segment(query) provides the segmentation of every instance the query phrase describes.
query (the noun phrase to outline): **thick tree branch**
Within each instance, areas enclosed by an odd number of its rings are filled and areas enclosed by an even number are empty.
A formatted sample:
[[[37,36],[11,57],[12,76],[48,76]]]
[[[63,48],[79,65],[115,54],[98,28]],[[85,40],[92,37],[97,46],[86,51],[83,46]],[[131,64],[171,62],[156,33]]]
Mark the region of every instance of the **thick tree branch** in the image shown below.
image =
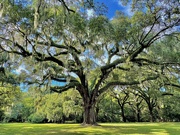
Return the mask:
[[[117,65],[126,61],[126,58],[120,58],[122,59],[118,59],[109,64],[106,65],[101,67],[101,71],[103,72],[108,70],[112,68],[115,68]]]
[[[142,38],[142,40],[141,38],[139,42],[142,46],[144,41],[147,37],[152,31],[156,23],[160,17],[161,16],[157,17],[155,15],[154,19],[155,18],[153,23],[149,30],[143,38],[143,32],[141,36]]]
[[[62,3],[62,4],[69,13],[71,12],[75,13],[75,11],[69,8],[64,0],[57,0]]]
[[[70,76],[55,76],[51,75],[51,80],[53,80],[59,82],[66,82],[67,84],[68,80],[67,78]],[[73,77],[70,77],[69,83],[70,82],[75,82],[73,83],[77,82],[78,83],[77,79]]]
[[[146,81],[153,80],[157,79],[159,76],[160,75],[155,75],[157,76],[152,76],[142,80],[138,81],[124,82],[117,81],[113,81],[108,83],[102,88],[99,90],[99,92],[100,94],[107,90],[109,87],[119,85],[134,85],[142,83]]]
[[[131,61],[137,57],[145,48],[147,48],[154,42],[160,38],[161,38],[160,35],[160,34],[173,27],[177,24],[178,24],[178,23],[180,20],[179,18],[178,21],[174,22],[174,23],[167,26],[159,31],[153,36],[149,39],[147,40],[149,41],[145,41],[145,38],[143,38],[144,44],[142,41],[140,44],[141,46],[134,51],[129,57],[128,59]]]
[[[99,80],[98,81],[95,85],[93,90],[91,94],[92,100],[93,102],[98,95],[98,92],[99,88],[103,83],[103,82],[107,77],[108,79],[108,76],[111,71],[107,71],[109,72],[102,72],[102,73]]]
[[[170,83],[166,83],[163,85],[172,86],[178,88],[180,88],[180,84]]]
[[[51,61],[58,64],[60,66],[64,67],[64,63],[60,60],[52,56],[47,57],[49,56],[43,58],[43,55],[41,53],[37,52],[36,51],[37,56],[33,56],[35,57],[37,61],[42,61],[40,62],[45,61]]]
[[[176,62],[160,62],[149,60],[145,58],[137,58],[133,59],[132,63],[133,62],[143,65],[151,64],[160,65],[180,65],[180,63]]]
[[[76,83],[78,82],[72,82],[64,86],[58,86],[50,87],[50,90],[55,92],[60,93],[64,92],[72,88],[74,88],[78,85],[80,85]]]
[[[0,49],[1,49],[6,52],[11,53],[17,54],[23,56],[24,57],[28,57],[32,55],[32,53],[28,51],[27,51],[20,45],[16,42],[17,43],[13,43],[11,40],[10,43],[11,41],[13,45],[17,47],[18,47],[19,51],[12,50],[15,48],[10,47],[8,47],[12,49],[10,50],[6,49],[1,45],[0,44]],[[1,37],[0,38],[1,38],[5,40],[7,40]]]

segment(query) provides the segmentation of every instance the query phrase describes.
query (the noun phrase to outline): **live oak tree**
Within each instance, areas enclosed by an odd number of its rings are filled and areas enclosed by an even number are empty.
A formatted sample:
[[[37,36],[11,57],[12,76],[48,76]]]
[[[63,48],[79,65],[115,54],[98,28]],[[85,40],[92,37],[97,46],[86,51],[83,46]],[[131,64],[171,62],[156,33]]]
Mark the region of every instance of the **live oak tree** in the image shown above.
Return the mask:
[[[68,118],[70,117],[75,119],[73,120],[78,120],[78,118],[82,116],[82,111],[81,100],[79,97],[79,93],[76,91],[72,90],[68,90],[68,91],[63,93],[60,95],[57,93],[51,93],[47,94],[43,97],[41,103],[42,101],[41,107],[39,111],[45,115],[48,122],[53,122],[64,123],[66,119],[64,118]]]
[[[160,5],[157,1],[144,1],[145,9],[141,10],[134,9],[134,16],[128,17],[121,13],[117,14],[110,22],[105,16],[97,15],[91,18],[87,18],[77,6],[77,3],[70,4],[70,8],[62,1],[51,1],[41,0],[37,1],[21,3],[8,1],[4,1],[0,24],[0,50],[15,55],[19,65],[24,66],[23,76],[24,82],[31,83],[36,83],[40,85],[45,85],[52,91],[59,93],[66,91],[72,88],[78,91],[81,96],[83,101],[84,117],[83,125],[92,124],[96,125],[96,118],[94,110],[98,97],[112,86],[121,85],[130,85],[139,84],[147,81],[165,77],[164,72],[172,69],[171,73],[175,70],[174,67],[179,68],[179,59],[171,61],[167,59],[162,59],[162,55],[158,53],[158,58],[154,58],[155,56],[152,47],[158,48],[166,36],[176,36],[180,33],[176,28],[180,23],[178,6],[179,2],[171,2]],[[133,4],[137,6],[142,4],[141,1]],[[171,85],[170,79],[166,85]],[[179,86],[176,82],[173,86]],[[174,54],[179,53],[173,50]]]
[[[135,89],[138,91],[140,97],[146,102],[149,113],[151,123],[152,122],[156,121],[155,120],[158,115],[157,111],[158,103],[159,103],[158,100],[159,100],[161,95],[161,91],[159,90],[158,85],[154,86],[153,85],[149,83],[150,84],[142,84],[139,88]],[[153,83],[155,83],[154,81]]]
[[[179,100],[180,95],[178,90],[170,88],[171,89],[167,91],[173,94],[172,95],[168,94],[170,95],[163,96],[161,100],[162,100],[161,109],[163,110],[160,112],[162,116],[161,117],[162,120],[165,121],[180,121],[180,113],[179,109],[180,111],[179,103],[180,105]]]
[[[98,100],[96,104],[95,109],[96,117],[97,121],[102,122],[118,122],[119,120],[119,107],[116,101],[111,95],[111,90],[109,90],[105,92],[100,96],[99,96],[97,100]]]
[[[129,103],[130,92],[129,92],[127,87],[124,87],[120,88],[116,88],[116,90],[114,90],[112,96],[116,99],[121,110],[121,115],[123,122],[124,122],[128,121],[126,120],[125,111],[125,105]]]
[[[4,84],[2,85],[0,85],[0,121],[3,121],[5,118],[5,113],[10,114],[11,108],[13,105],[14,101],[19,99],[21,92],[19,87],[14,85],[10,83],[7,83],[7,81],[2,83]]]
[[[4,116],[7,111],[10,111],[10,109],[14,101],[19,98],[20,94],[20,88],[18,87],[19,83],[19,79],[18,78],[15,74],[11,72],[14,65],[9,64],[12,62],[9,60],[9,56],[8,53],[1,51],[0,54],[0,121],[4,120]]]
[[[130,99],[129,104],[135,113],[135,117],[137,122],[141,122],[142,121],[141,118],[142,110],[144,106],[143,102],[143,98],[141,98],[138,94],[138,92],[134,92],[133,89],[131,93],[133,93]]]

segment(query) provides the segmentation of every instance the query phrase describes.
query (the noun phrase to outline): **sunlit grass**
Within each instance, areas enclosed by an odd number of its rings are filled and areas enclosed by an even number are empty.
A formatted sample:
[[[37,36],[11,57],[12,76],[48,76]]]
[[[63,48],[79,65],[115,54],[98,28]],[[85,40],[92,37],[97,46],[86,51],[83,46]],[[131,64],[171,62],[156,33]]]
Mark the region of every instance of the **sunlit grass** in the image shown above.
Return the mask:
[[[20,123],[9,123],[7,124],[0,124],[0,135],[126,135],[176,135],[180,135],[180,123],[105,123],[101,124],[101,126],[94,126],[84,127],[79,124],[40,124]]]

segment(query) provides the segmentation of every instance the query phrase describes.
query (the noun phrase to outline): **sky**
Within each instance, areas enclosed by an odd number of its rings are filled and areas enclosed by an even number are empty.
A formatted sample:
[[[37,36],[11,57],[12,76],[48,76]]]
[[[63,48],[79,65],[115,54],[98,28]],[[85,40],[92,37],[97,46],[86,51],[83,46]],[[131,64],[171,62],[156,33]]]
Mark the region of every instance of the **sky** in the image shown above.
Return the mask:
[[[122,11],[126,14],[130,16],[134,13],[131,12],[131,9],[130,4],[126,6],[123,6],[121,2],[119,1],[121,0],[95,0],[96,2],[103,3],[108,7],[107,17],[110,19],[114,17],[116,11],[118,10]]]
[[[133,15],[133,12],[131,10],[131,4],[129,4],[126,6],[123,5],[120,1],[121,0],[95,0],[95,3],[101,3],[99,4],[103,3],[108,9],[107,13],[105,14],[110,20],[113,19],[114,15],[115,16],[116,11],[121,11],[125,13],[126,15],[131,16]],[[90,18],[94,15],[94,11],[92,9],[88,9],[90,10],[87,10],[88,17]]]

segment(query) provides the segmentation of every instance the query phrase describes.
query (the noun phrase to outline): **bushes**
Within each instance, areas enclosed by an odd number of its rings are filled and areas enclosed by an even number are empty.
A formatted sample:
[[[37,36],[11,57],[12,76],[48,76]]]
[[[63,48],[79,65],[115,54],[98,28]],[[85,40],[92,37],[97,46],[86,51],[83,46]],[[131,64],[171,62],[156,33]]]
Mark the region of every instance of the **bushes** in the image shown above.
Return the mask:
[[[39,113],[33,113],[35,114],[31,114],[28,118],[28,121],[34,123],[43,123],[45,120],[46,119],[44,115]]]
[[[4,110],[1,110],[0,108],[0,122],[3,121],[4,117],[5,117]]]

